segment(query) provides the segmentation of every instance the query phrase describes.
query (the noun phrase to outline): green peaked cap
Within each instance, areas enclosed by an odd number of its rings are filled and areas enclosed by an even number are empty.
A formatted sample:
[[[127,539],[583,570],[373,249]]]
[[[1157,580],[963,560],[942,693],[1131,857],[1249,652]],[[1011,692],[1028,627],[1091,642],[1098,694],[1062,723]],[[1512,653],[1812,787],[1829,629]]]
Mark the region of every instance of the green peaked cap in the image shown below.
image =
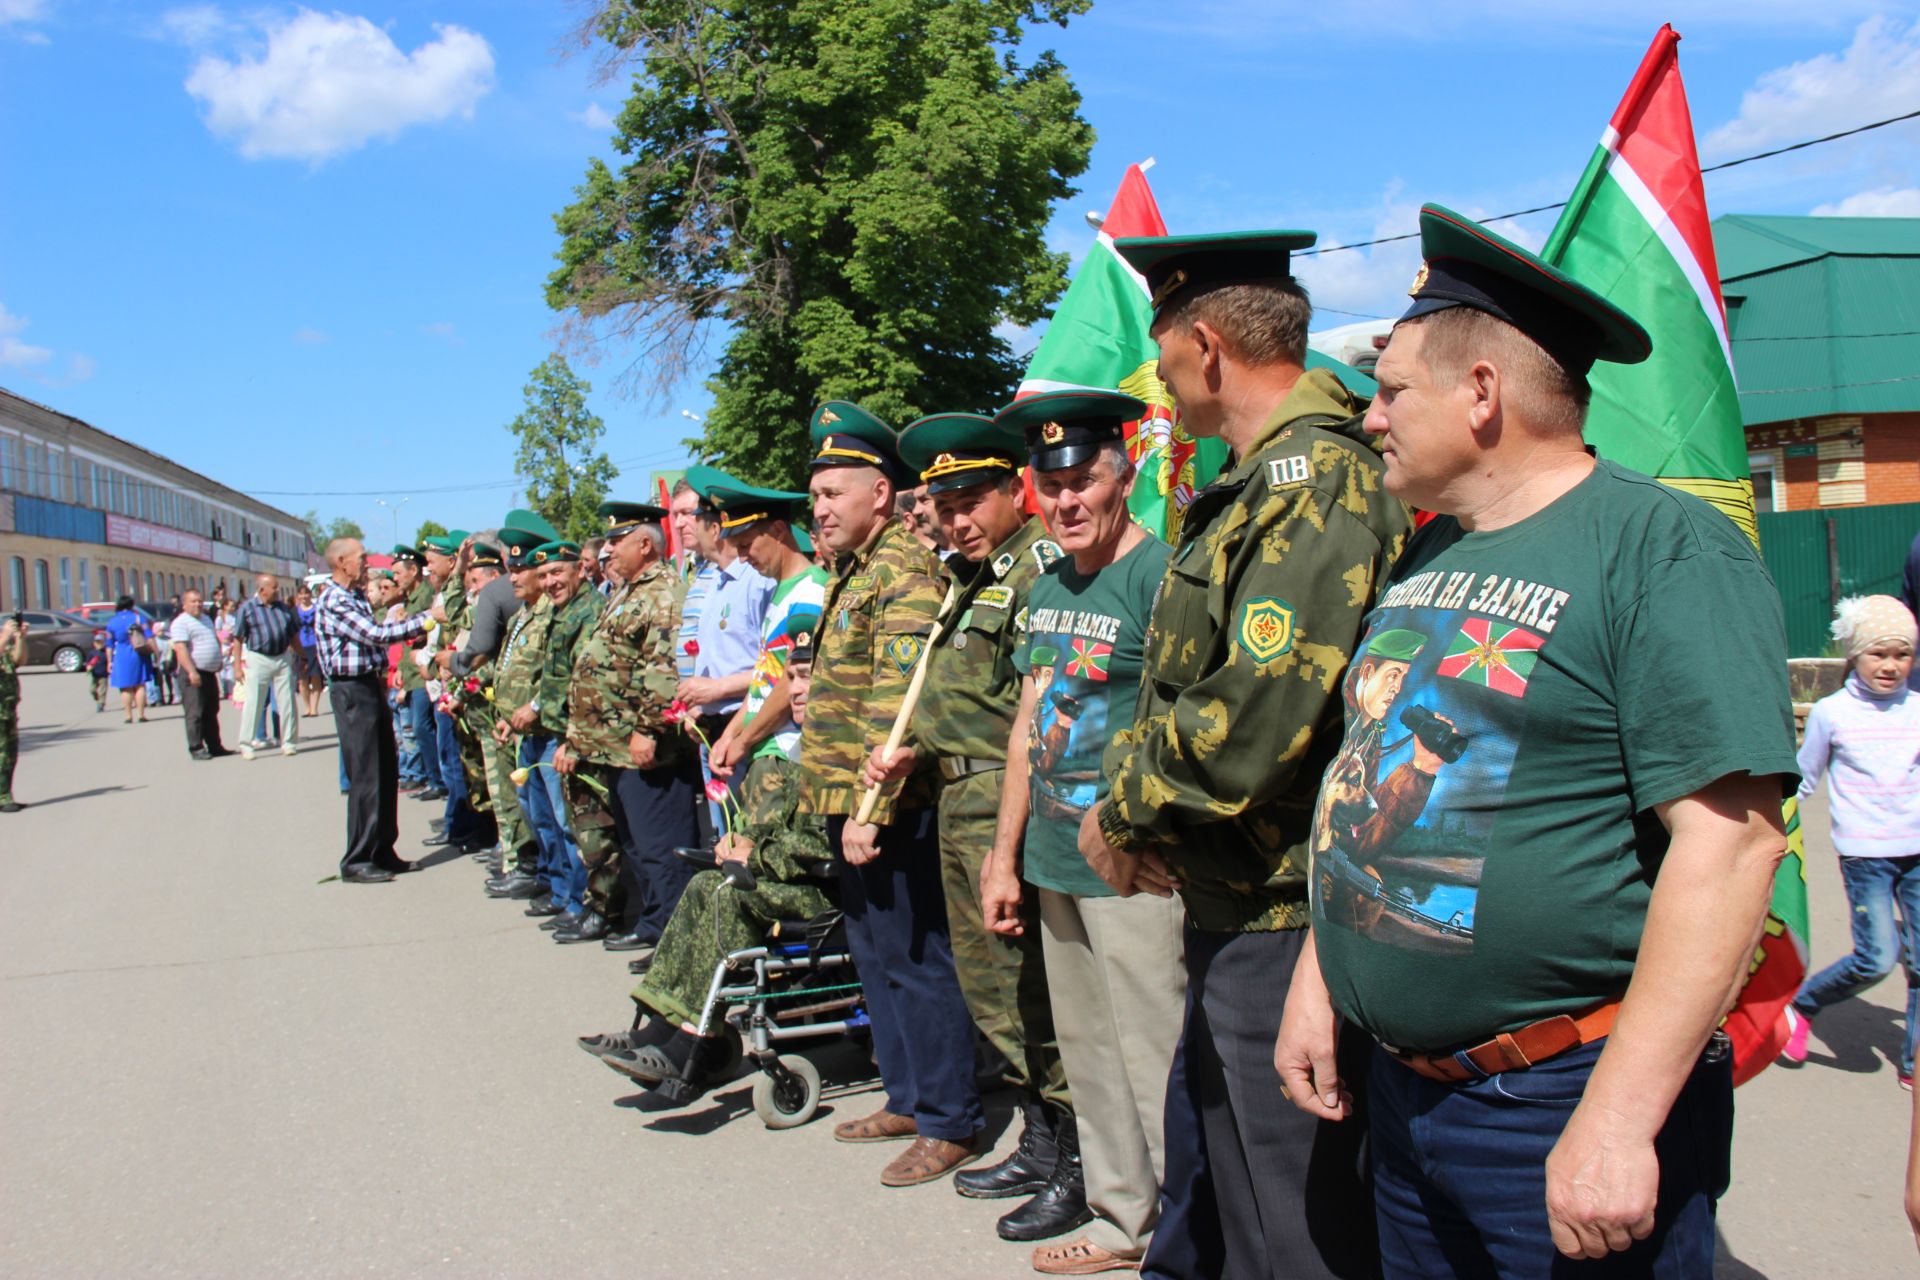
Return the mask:
[[[500,548],[490,543],[476,542],[471,550],[469,567],[503,567],[503,556]]]
[[[1572,375],[1583,379],[1597,360],[1631,364],[1645,360],[1653,350],[1650,336],[1630,315],[1560,270],[1464,216],[1436,204],[1426,204],[1420,214],[1422,252],[1425,261],[1408,292],[1413,301],[1402,321],[1458,306],[1480,310],[1514,326],[1544,348]]]
[[[779,634],[789,642],[788,663],[811,661],[814,653],[816,637],[821,625],[822,615],[817,609],[789,614]]]
[[[1313,247],[1318,235],[1306,230],[1259,230],[1196,235],[1116,238],[1114,250],[1146,280],[1155,317],[1180,292],[1193,286],[1259,283],[1291,278],[1291,253]]]
[[[899,451],[902,462],[926,484],[930,494],[960,489],[1016,474],[1024,462],[1025,446],[1019,430],[998,424],[993,418],[979,414],[952,412],[925,416],[908,425],[899,436]]]
[[[1125,424],[1139,420],[1147,410],[1144,402],[1119,392],[1086,390],[1061,390],[1025,397],[1000,410],[993,421],[1001,427],[1022,432],[1032,467],[1043,472],[1072,467],[1096,455],[1105,443],[1124,440]]]
[[[527,509],[514,509],[508,512],[502,526],[503,530],[511,528],[541,535],[540,541],[558,540],[560,535],[558,531],[551,523],[538,513]]]
[[[833,400],[817,406],[811,419],[810,436],[816,451],[809,468],[863,465],[877,467],[891,478],[898,480],[903,472],[898,455],[898,437],[891,425],[852,402]]]
[[[650,504],[608,500],[601,503],[596,512],[606,520],[607,526],[604,535],[609,541],[620,541],[643,523],[662,523],[669,514],[666,509]]]
[[[1391,629],[1374,635],[1369,641],[1361,657],[1393,661],[1412,662],[1424,648],[1427,638],[1424,634],[1406,629]]]
[[[797,549],[802,553],[810,558],[814,556],[816,549],[815,545],[808,531],[796,524],[790,527]]]
[[[527,553],[526,564],[536,567],[558,562],[578,562],[580,558],[580,546],[569,540],[556,540],[540,544]]]
[[[468,535],[463,531],[451,531],[444,535],[434,535],[419,540],[423,550],[429,550],[449,557],[457,555],[460,545]]]
[[[751,485],[717,469],[701,465],[688,468],[686,477],[689,484],[719,519],[723,536],[738,536],[763,520],[772,519],[792,520],[796,507],[809,501],[808,493],[775,489]]]
[[[502,551],[504,566],[511,571],[529,567],[530,556],[534,549],[554,539],[539,532],[508,523],[499,529],[497,535]]]
[[[417,565],[424,564],[424,556],[416,547],[405,544],[398,544],[392,548],[390,555],[396,563],[403,561]]]

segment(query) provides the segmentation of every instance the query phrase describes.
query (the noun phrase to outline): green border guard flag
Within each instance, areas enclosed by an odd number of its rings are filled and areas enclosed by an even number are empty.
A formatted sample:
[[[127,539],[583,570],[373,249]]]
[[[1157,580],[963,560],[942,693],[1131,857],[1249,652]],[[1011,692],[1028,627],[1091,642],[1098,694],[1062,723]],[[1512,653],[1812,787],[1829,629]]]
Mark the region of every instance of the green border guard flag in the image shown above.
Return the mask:
[[[1651,358],[1639,364],[1598,363],[1590,375],[1593,396],[1585,437],[1602,455],[1708,500],[1758,542],[1752,487],[1723,300],[1690,114],[1677,60],[1678,33],[1661,27],[1540,256],[1633,315],[1654,339]],[[1790,850],[1778,873],[1765,932],[1750,963],[1748,980],[1724,1027],[1733,1041],[1736,1082],[1750,1078],[1776,1057],[1787,1035],[1785,1010],[1807,970],[1808,919],[1803,846],[1795,802],[1784,810]]]

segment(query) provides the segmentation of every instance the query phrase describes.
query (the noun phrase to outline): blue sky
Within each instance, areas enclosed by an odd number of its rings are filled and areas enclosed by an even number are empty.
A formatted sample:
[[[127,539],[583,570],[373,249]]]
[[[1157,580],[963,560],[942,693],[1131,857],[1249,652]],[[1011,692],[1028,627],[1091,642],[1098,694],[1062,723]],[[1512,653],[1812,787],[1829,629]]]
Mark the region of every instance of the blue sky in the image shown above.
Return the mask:
[[[516,499],[508,421],[519,411],[526,374],[552,349],[557,318],[541,299],[556,240],[550,220],[605,139],[622,87],[597,83],[592,57],[565,55],[581,7],[567,0],[344,0],[343,7],[136,4],[121,0],[0,0],[0,383],[290,509],[352,516],[384,543],[398,503],[405,537],[424,516],[471,528],[493,523]],[[1058,49],[1081,88],[1099,140],[1079,195],[1058,210],[1051,240],[1078,255],[1089,241],[1084,212],[1104,207],[1126,164],[1154,156],[1153,184],[1172,231],[1306,226],[1328,243],[1410,231],[1418,204],[1430,198],[1482,216],[1565,198],[1659,22],[1673,20],[1704,157],[1710,163],[1920,108],[1920,25],[1915,4],[1738,0],[1667,4],[1489,0],[1263,3],[1258,0],[1102,0],[1069,28],[1033,32],[1029,47]],[[1707,179],[1714,212],[1920,214],[1920,120]],[[636,497],[650,469],[683,462],[682,440],[707,399],[697,379],[661,398],[618,390],[629,355],[580,366]],[[1325,255],[1303,269],[1327,326],[1396,311],[1416,256],[1405,244]],[[1542,241],[1553,218],[1544,214],[1501,226],[1526,243]]]

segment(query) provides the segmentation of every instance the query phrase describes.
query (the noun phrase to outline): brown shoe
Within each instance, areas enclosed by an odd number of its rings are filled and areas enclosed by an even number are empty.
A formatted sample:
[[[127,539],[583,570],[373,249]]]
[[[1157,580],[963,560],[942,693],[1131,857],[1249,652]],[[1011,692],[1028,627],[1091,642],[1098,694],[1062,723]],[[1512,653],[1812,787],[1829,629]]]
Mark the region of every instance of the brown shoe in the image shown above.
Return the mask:
[[[977,1137],[960,1143],[920,1136],[884,1169],[881,1176],[882,1185],[893,1187],[913,1186],[933,1181],[978,1160],[981,1154]]]
[[[834,1136],[837,1141],[852,1143],[883,1142],[911,1138],[917,1135],[917,1124],[913,1116],[901,1116],[881,1110],[866,1117],[841,1123],[835,1127]]]
[[[1032,1267],[1038,1272],[1051,1275],[1085,1275],[1111,1271],[1139,1271],[1141,1259],[1118,1255],[1095,1244],[1085,1236],[1070,1242],[1037,1247],[1032,1254]]]

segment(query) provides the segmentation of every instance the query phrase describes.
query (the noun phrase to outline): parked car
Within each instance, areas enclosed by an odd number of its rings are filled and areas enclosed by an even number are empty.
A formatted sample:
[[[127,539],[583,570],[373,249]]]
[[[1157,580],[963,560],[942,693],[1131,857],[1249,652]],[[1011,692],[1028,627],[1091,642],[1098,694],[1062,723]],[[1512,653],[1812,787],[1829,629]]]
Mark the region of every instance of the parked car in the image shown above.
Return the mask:
[[[53,665],[61,671],[69,673],[79,671],[91,649],[93,636],[101,629],[81,618],[57,612],[26,610],[20,615],[27,625],[27,665]]]

